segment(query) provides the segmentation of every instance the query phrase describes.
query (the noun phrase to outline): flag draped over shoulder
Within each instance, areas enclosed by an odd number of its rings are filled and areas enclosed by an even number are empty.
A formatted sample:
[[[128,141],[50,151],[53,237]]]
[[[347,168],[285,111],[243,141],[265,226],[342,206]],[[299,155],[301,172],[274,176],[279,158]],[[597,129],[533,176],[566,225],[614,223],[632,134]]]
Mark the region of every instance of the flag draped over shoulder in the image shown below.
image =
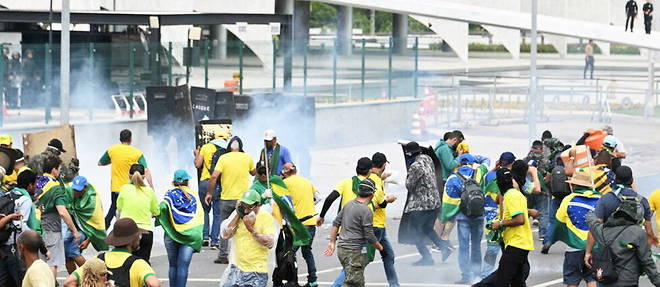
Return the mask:
[[[307,229],[296,216],[294,212],[289,190],[280,176],[271,176],[270,181],[273,201],[276,203],[279,208],[274,208],[274,213],[279,212],[279,214],[272,214],[281,223],[281,217],[285,219],[288,227],[293,234],[294,246],[302,246],[309,245],[312,239],[311,235]],[[261,194],[263,194],[267,188],[267,183],[256,179],[252,187]]]
[[[89,238],[90,242],[97,251],[104,251],[109,249],[109,247],[104,241],[107,235],[106,232],[104,213],[102,206],[101,198],[97,193],[92,184],[87,184],[87,190],[79,198],[75,198],[70,184],[67,184],[66,189],[67,202],[69,203],[67,208],[78,224],[82,232]]]
[[[462,186],[462,180],[455,174],[449,177],[442,196],[442,204],[440,218],[441,222],[453,221],[454,217],[459,213],[460,209]],[[484,165],[479,165],[475,167],[469,167],[475,173],[473,178],[478,184],[482,185],[482,180],[488,172],[488,168]]]
[[[35,205],[33,204],[30,211],[29,217],[27,221],[27,225],[30,229],[35,231],[39,234],[42,235],[42,231],[41,224],[38,218],[37,217]],[[28,192],[24,189],[17,187],[16,186],[13,190],[21,193],[22,196],[25,196],[31,199],[32,198]]]
[[[184,191],[188,187],[178,187],[167,191],[163,200],[159,206],[160,210],[160,214],[157,218],[157,225],[161,225],[168,236],[176,242],[193,248],[197,253],[201,250],[203,239],[203,227],[204,227],[202,206],[196,195],[188,190]],[[190,199],[183,193],[188,192]]]
[[[556,213],[556,224],[554,225],[553,242],[562,241],[572,248],[585,250],[586,244],[589,228],[586,221],[586,215],[590,212],[594,210],[597,203],[601,195],[589,189],[587,190],[576,190],[572,193],[563,199]]]

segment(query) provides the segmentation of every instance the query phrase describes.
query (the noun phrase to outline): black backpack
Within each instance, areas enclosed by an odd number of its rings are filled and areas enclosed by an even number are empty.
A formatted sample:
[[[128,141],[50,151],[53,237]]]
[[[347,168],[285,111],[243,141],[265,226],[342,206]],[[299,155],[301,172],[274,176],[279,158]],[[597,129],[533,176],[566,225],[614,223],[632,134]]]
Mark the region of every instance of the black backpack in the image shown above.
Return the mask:
[[[214,144],[216,146],[216,150],[213,155],[211,160],[211,164],[209,167],[209,174],[213,174],[213,172],[218,161],[220,157],[228,151],[228,150],[219,146]],[[217,186],[220,186],[221,183],[219,178],[217,181]]]
[[[10,191],[8,192],[0,191],[0,214],[10,215],[15,213],[15,207],[16,203],[14,202],[21,196]],[[8,242],[7,241],[15,230],[13,224],[8,224],[0,229],[0,243]]]
[[[641,202],[641,199],[639,195],[633,196],[626,196],[622,195],[623,189],[620,189],[616,191],[617,198],[619,199],[619,204],[615,211],[611,214],[613,215],[619,213],[617,212],[622,212],[628,215],[634,215],[633,221],[637,224],[641,224],[644,219],[644,208]]]
[[[140,259],[140,258],[134,255],[130,255],[119,268],[108,268],[109,271],[112,272],[112,275],[108,275],[108,279],[114,281],[114,287],[130,287],[130,270],[134,262]],[[102,253],[98,255],[98,258],[105,262],[105,257],[106,253]]]
[[[592,269],[594,272],[594,278],[599,282],[603,284],[612,284],[618,282],[618,273],[615,267],[616,256],[612,253],[611,248],[612,243],[618,238],[620,234],[629,227],[625,227],[615,235],[610,242],[603,242],[603,246],[599,244],[599,248],[592,250]],[[604,234],[604,227],[603,230],[603,240],[606,241]]]
[[[463,184],[463,188],[461,192],[461,202],[459,207],[461,212],[465,215],[469,217],[476,217],[483,216],[484,212],[485,196],[481,188],[480,184],[478,184],[474,178],[476,170],[471,178],[466,178],[461,174],[457,172],[456,175],[461,179]]]
[[[563,166],[557,166],[552,169],[552,174],[550,183],[551,195],[557,199],[562,199],[570,194],[571,192],[569,185],[566,183],[567,177]]]

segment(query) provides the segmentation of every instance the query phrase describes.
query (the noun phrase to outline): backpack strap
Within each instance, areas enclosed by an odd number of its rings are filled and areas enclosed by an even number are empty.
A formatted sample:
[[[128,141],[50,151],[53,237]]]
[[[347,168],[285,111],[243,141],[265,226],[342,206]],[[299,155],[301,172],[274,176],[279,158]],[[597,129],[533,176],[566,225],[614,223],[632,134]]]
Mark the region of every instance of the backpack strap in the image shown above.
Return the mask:
[[[604,247],[605,247],[609,248],[613,242],[617,240],[615,239],[618,238],[623,231],[624,231],[632,225],[628,225],[621,230],[613,237],[609,243],[607,241],[604,234],[604,230],[605,228],[602,229],[603,240],[605,244],[604,243]]]

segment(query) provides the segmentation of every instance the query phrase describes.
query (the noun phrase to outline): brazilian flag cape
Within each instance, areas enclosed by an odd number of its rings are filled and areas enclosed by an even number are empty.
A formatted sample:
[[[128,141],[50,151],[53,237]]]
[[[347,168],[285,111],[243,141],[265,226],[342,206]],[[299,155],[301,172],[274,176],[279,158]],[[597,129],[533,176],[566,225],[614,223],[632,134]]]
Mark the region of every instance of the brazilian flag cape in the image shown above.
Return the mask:
[[[60,180],[45,172],[42,176],[38,176],[36,182],[36,186],[35,203],[36,207],[35,211],[37,220],[39,221],[39,226],[41,223],[42,213],[54,212],[56,203],[66,199],[65,188],[64,183]]]
[[[106,232],[104,213],[100,196],[91,184],[87,184],[87,191],[82,194],[80,198],[75,198],[70,183],[65,186],[68,205],[67,208],[71,215],[77,223],[82,232],[87,236],[94,248],[98,251],[104,251],[109,250],[109,246],[104,241],[107,235]]]
[[[42,231],[41,224],[37,217],[35,205],[33,204],[30,211],[29,217],[27,221],[27,226],[32,230],[36,231],[38,234],[42,235]],[[11,190],[15,191],[20,192],[22,196],[25,196],[29,198],[32,198],[26,190],[18,187],[15,187]]]
[[[192,247],[197,253],[202,249],[204,223],[203,218],[203,209],[197,194],[192,192],[186,187],[177,187],[167,191],[163,200],[159,205],[160,213],[156,220],[156,224],[162,226],[165,232],[171,239],[180,244]],[[183,193],[186,192],[190,197],[190,199]]]
[[[302,246],[309,245],[312,239],[311,234],[296,216],[292,208],[292,205],[290,197],[290,193],[281,177],[277,176],[271,176],[270,181],[273,199],[279,208],[282,217],[287,220],[287,225],[293,234],[294,246]],[[263,194],[267,188],[267,183],[261,181],[256,178],[252,188],[261,194]]]
[[[499,193],[499,188],[497,185],[496,176],[496,172],[488,172],[483,178],[481,183],[482,189],[485,194],[485,208],[484,212],[485,218],[487,223],[492,223],[492,221],[499,218],[499,207],[497,201],[497,197]],[[489,228],[485,228],[485,236],[489,245],[498,245],[501,240],[501,230],[493,230]]]
[[[453,221],[453,219],[460,212],[461,194],[462,190],[458,190],[454,192],[450,193],[446,189],[442,196],[442,204],[440,218],[441,222]],[[478,182],[476,183],[482,184],[483,178],[488,172],[488,168],[484,165],[480,165],[473,169],[475,173],[473,178]]]
[[[601,196],[600,194],[595,192],[590,189],[584,189],[580,190],[575,190],[563,199],[556,213],[556,224],[554,225],[553,242],[562,241],[572,248],[585,250],[586,244],[589,229],[586,220],[586,215],[590,212],[594,210],[597,203]]]

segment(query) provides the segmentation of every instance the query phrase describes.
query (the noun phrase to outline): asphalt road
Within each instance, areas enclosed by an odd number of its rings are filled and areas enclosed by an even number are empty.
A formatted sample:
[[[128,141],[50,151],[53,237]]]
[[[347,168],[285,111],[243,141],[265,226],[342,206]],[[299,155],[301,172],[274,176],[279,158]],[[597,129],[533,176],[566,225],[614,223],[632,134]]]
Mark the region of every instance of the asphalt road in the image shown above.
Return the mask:
[[[410,265],[420,258],[414,246],[393,244],[397,258],[395,264],[401,285],[406,286],[432,287],[439,286],[460,286],[453,283],[460,279],[457,251],[444,263],[440,263],[440,253],[433,253],[436,265],[427,267],[417,267]],[[530,253],[529,259],[531,267],[530,277],[527,282],[528,286],[535,287],[562,286],[562,269],[564,246],[561,242],[554,246],[548,255],[540,254],[541,243],[536,239],[536,250]],[[217,255],[217,251],[206,248],[201,252],[194,255],[189,270],[188,286],[218,286],[226,265],[214,264],[213,261]],[[318,281],[321,286],[330,286],[341,269],[337,256],[327,257],[321,253],[328,241],[329,228],[321,227],[317,232],[313,246],[317,267]],[[381,261],[378,254],[376,260],[368,266],[365,273],[367,286],[387,286],[387,282]],[[163,286],[169,286],[167,279],[168,263],[162,244],[154,243],[154,253],[160,254],[151,258],[151,262],[158,276],[163,282]],[[388,236],[395,243],[399,220],[390,218],[388,222],[389,229]],[[306,284],[306,264],[299,254],[298,260],[300,284]],[[640,282],[640,286],[652,286],[644,276]],[[455,229],[452,235],[452,244],[457,245]],[[485,253],[485,243],[481,251]],[[60,276],[65,276],[64,272],[60,272]],[[161,241],[156,237],[155,242]],[[537,235],[534,229],[535,239]]]

